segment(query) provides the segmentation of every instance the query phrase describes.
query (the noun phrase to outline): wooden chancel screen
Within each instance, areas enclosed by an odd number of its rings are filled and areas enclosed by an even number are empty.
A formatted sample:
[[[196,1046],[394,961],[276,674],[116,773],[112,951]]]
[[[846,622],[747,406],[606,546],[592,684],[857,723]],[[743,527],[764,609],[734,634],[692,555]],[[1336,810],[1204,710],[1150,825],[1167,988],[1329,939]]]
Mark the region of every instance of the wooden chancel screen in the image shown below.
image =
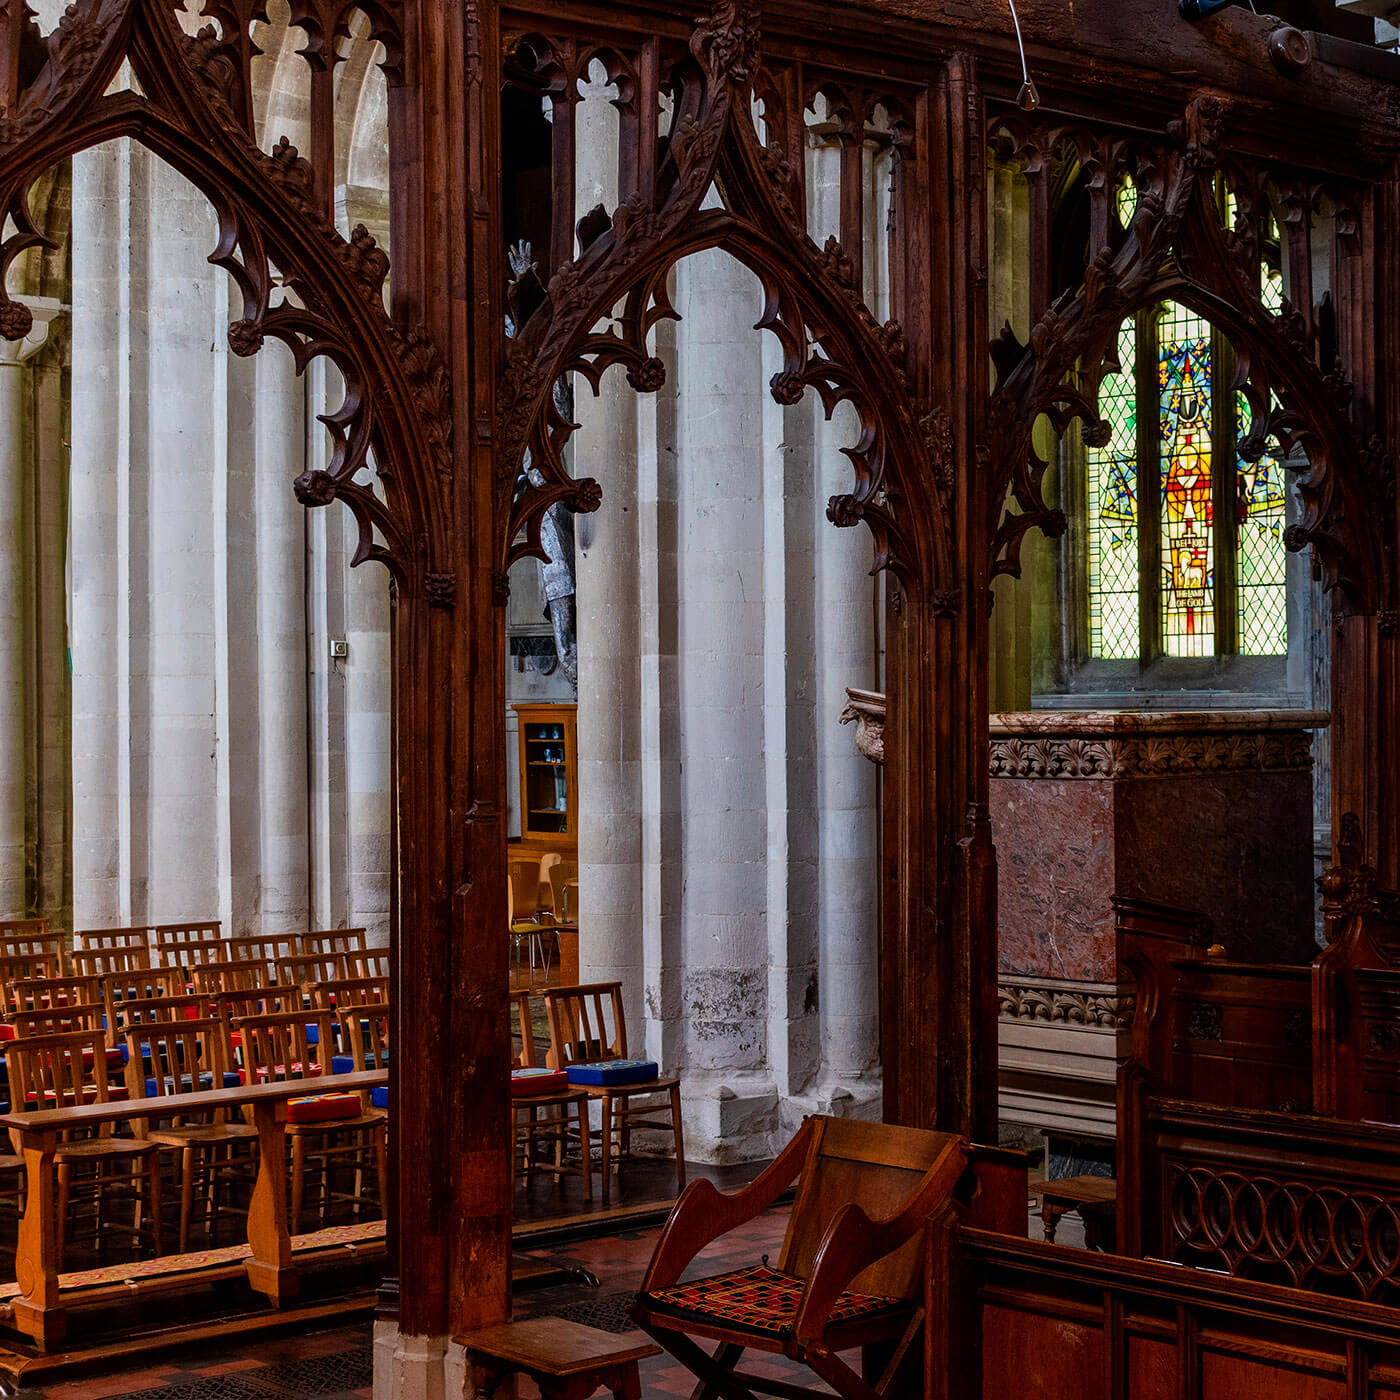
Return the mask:
[[[435,1337],[503,1316],[508,1292],[510,1199],[505,872],[504,606],[509,563],[538,549],[541,515],[553,503],[604,509],[596,483],[571,480],[563,461],[570,428],[552,401],[561,374],[622,375],[638,393],[657,390],[666,371],[649,337],[666,316],[666,272],[687,254],[719,247],[754,271],[768,294],[761,327],[782,350],[773,397],[851,404],[860,421],[849,487],[829,501],[833,525],[870,529],[886,580],[890,714],[884,791],[882,1013],[887,1116],[995,1140],[995,863],[986,810],[988,589],[1030,527],[1059,527],[1031,435],[1040,418],[1103,443],[1096,395],[1119,324],[1139,307],[1175,299],[1229,335],[1261,433],[1303,446],[1311,466],[1292,543],[1312,546],[1340,601],[1335,665],[1348,712],[1337,733],[1337,802],[1360,814],[1381,879],[1394,883],[1397,684],[1393,480],[1386,444],[1397,414],[1394,99],[1389,82],[1334,40],[1269,58],[1275,22],[1237,10],[1193,28],[1165,5],[1027,3],[1022,16],[1046,109],[1027,118],[1014,109],[1021,71],[1003,7],[960,7],[957,26],[926,0],[635,2],[359,0],[388,77],[392,265],[363,228],[344,238],[334,225],[335,78],[352,6],[314,1],[292,8],[309,68],[306,150],[255,140],[250,100],[259,0],[79,0],[47,34],[20,0],[0,0],[0,195],[10,220],[4,264],[41,239],[25,200],[35,179],[73,152],[122,136],[143,143],[205,193],[220,217],[214,258],[237,287],[229,348],[252,356],[270,335],[291,347],[299,369],[323,356],[344,376],[345,398],[328,416],[329,463],[288,483],[306,506],[348,505],[360,527],[360,555],[392,573],[396,892],[390,1306],[405,1334]],[[987,187],[991,160],[1015,163],[1027,192],[1028,320],[988,347]],[[578,85],[596,62],[616,90],[616,207],[575,208]],[[506,258],[519,221],[515,116],[550,105],[543,221],[531,269]],[[892,150],[886,317],[864,304],[868,141]],[[820,96],[840,146],[840,227],[812,238],[805,173],[808,114]],[[1279,209],[1292,253],[1288,303],[1273,311],[1261,301],[1256,233],[1263,198]],[[1052,182],[1083,189],[1082,216],[1068,231],[1051,223]],[[30,311],[2,299],[0,336],[24,337]],[[1329,249],[1327,297],[1309,250]],[[527,449],[539,484],[515,491]],[[355,478],[372,457],[378,491]]]

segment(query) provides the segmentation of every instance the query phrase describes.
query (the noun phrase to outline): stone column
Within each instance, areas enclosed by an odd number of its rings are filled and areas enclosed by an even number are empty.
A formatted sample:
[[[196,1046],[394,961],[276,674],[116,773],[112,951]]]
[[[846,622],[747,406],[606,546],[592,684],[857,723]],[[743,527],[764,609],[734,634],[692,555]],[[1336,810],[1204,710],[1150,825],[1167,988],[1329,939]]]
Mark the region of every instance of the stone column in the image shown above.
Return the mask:
[[[258,924],[264,933],[285,932],[309,927],[309,807],[308,780],[306,511],[293,495],[292,482],[302,469],[305,451],[305,388],[285,347],[269,342],[256,357],[257,392],[255,501],[257,602],[256,618],[258,741],[255,777],[260,818],[257,836],[260,874]]]
[[[32,415],[33,377],[27,361],[42,348],[60,304],[50,298],[19,298],[30,306],[35,321],[31,333],[20,341],[0,341],[0,523],[4,544],[0,551],[0,609],[8,621],[0,636],[0,908],[8,918],[29,914],[35,891],[31,874],[34,852],[29,848],[28,797],[31,718],[27,701],[28,640],[34,600],[31,595],[33,541],[27,537],[29,483],[36,465]]]
[[[578,839],[580,922],[580,981],[622,981],[628,1022],[638,1037],[644,1016],[642,914],[641,689],[639,585],[638,414],[651,410],[616,368],[605,376],[597,399],[582,376],[575,376],[575,416],[581,427],[572,440],[574,475],[599,479],[604,491],[603,509],[576,522],[578,666],[578,776],[581,819]],[[582,213],[600,204],[611,210],[617,203],[617,112],[609,100],[614,90],[597,81],[581,85],[583,99],[576,110],[578,151],[576,208]]]
[[[131,749],[144,750],[148,733],[143,689],[135,691],[129,636],[145,627],[144,496],[132,497],[132,460],[144,452],[146,424],[131,408],[146,392],[146,364],[133,335],[133,301],[138,303],[145,280],[133,223],[132,188],[150,158],[140,147],[122,140],[73,156],[72,290],[72,423],[70,521],[74,911],[75,928],[145,919],[145,788],[132,789]],[[137,656],[134,668],[144,680],[145,662]]]
[[[132,762],[149,789],[149,916],[152,922],[202,917],[217,909],[228,918],[225,784],[220,782],[219,686],[217,673],[216,550],[224,550],[222,503],[227,469],[227,394],[224,296],[206,261],[217,237],[213,212],[204,196],[168,166],[151,157],[144,186],[138,192],[147,226],[135,246],[147,261],[145,316],[148,392],[134,395],[132,413],[147,415],[148,449],[143,480],[138,481],[134,459],[132,491],[145,490],[149,525],[149,664],[150,746]]]
[[[761,340],[752,329],[762,304],[756,278],[726,255],[712,251],[689,258],[677,269],[678,448],[678,652],[682,802],[679,859],[683,862],[681,1028],[685,1072],[698,1150],[717,1158],[767,1145],[775,1124],[776,1095],[767,1072],[768,894],[768,824],[764,753],[765,533],[762,460],[763,364]]]

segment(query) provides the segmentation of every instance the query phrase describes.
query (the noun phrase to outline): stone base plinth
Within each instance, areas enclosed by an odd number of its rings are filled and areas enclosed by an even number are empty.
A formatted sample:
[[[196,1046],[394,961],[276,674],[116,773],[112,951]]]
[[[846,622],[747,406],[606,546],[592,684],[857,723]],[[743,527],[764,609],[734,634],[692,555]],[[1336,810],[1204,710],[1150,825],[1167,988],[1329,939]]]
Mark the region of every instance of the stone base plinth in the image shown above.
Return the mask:
[[[1247,961],[1307,962],[1313,953],[1311,731],[1329,722],[1326,712],[1258,710],[1230,712],[1023,713],[993,716],[991,728],[991,814],[999,871],[999,963],[1002,973],[1106,983],[1117,981],[1111,897],[1116,894],[1197,910],[1209,916],[1230,956]]]

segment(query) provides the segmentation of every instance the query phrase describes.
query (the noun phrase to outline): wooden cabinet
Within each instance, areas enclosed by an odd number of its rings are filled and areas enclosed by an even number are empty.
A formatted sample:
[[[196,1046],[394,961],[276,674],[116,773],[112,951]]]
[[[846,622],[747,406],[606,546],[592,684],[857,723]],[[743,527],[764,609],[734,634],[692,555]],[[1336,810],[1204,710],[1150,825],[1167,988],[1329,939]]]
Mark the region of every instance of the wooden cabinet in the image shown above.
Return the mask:
[[[520,784],[521,844],[567,856],[576,854],[578,809],[576,705],[572,704],[514,704],[518,722]]]

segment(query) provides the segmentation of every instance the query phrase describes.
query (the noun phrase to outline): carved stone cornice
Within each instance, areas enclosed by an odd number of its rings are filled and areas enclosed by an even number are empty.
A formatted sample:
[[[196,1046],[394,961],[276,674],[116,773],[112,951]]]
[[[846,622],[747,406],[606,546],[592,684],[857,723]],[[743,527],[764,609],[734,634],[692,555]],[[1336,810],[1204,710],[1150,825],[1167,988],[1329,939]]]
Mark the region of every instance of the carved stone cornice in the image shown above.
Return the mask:
[[[1243,733],[1216,735],[1180,734],[1138,738],[1119,737],[1087,738],[1040,736],[993,737],[990,748],[990,773],[993,778],[1122,779],[1196,775],[1232,771],[1261,772],[1308,772],[1312,767],[1311,740],[1305,731],[1276,733]]]
[[[1019,976],[1009,976],[998,980],[999,1018],[1004,1021],[1026,1021],[1050,1024],[1067,1028],[1121,1030],[1130,1028],[1136,1008],[1136,994],[1108,984]]]
[[[992,778],[1110,780],[1204,775],[1232,772],[1274,773],[1312,770],[1311,731],[1328,726],[1331,717],[1324,711],[1282,710],[1065,713],[1035,712],[992,716],[989,767]],[[848,687],[849,702],[839,719],[841,724],[856,722],[856,750],[877,764],[884,764],[885,695]]]

